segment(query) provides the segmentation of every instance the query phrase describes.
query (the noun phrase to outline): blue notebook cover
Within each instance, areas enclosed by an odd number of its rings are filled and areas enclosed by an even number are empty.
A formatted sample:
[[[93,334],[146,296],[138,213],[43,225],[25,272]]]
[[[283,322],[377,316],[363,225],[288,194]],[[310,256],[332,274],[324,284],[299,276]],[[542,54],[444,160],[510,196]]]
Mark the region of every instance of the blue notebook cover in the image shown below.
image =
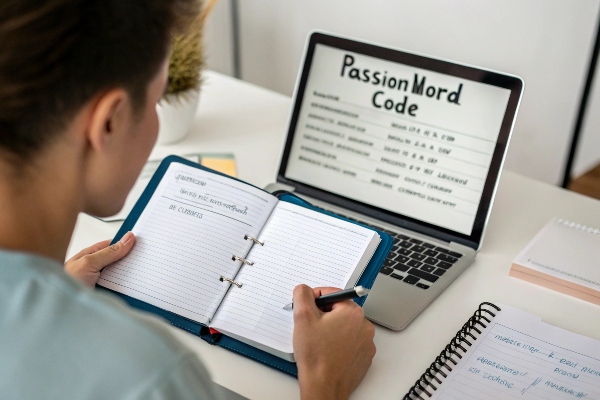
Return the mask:
[[[178,328],[185,330],[201,338],[211,344],[220,346],[236,353],[264,364],[293,376],[297,377],[297,368],[295,363],[287,361],[232,338],[218,333],[211,333],[208,327],[199,323],[126,295],[98,286],[104,290],[110,291],[122,298],[132,307],[158,315],[162,317]],[[122,236],[133,228],[152,196],[167,169],[172,162],[176,162],[215,173],[236,180],[240,180],[210,169],[188,160],[175,156],[170,156],[164,159],[129,215],[117,233],[111,244],[117,242]],[[393,239],[388,233],[377,231],[381,239],[380,243],[357,283],[366,288],[371,288],[383,263],[393,244]],[[277,197],[282,201],[289,202],[322,213],[357,224],[357,223],[312,205],[291,193],[282,193]],[[356,303],[362,306],[367,296],[355,299]]]

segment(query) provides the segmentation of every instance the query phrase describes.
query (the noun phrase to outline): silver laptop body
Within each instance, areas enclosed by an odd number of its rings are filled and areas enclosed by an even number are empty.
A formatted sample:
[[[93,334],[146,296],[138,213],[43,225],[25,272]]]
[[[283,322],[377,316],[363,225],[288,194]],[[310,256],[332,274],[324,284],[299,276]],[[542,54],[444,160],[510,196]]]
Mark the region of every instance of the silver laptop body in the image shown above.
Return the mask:
[[[365,314],[371,321],[394,330],[402,330],[466,268],[472,263],[482,242],[506,151],[522,95],[523,83],[519,77],[362,42],[321,32],[312,32],[308,37],[303,62],[298,76],[288,134],[276,183],[267,186],[267,191],[283,190],[293,192],[317,206],[384,231],[394,236],[394,245],[377,278],[364,306]]]

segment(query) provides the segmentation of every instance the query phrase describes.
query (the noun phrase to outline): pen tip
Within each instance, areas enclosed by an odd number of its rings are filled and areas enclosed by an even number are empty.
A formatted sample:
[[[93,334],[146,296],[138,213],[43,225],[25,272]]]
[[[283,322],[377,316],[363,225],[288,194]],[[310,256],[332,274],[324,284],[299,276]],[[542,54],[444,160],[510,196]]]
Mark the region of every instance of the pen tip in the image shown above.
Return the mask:
[[[359,296],[361,297],[367,295],[370,291],[370,289],[365,288],[361,286],[357,286],[356,288],[355,286],[355,293]]]
[[[293,309],[293,303],[290,303],[286,305],[282,308],[287,311],[292,311]]]

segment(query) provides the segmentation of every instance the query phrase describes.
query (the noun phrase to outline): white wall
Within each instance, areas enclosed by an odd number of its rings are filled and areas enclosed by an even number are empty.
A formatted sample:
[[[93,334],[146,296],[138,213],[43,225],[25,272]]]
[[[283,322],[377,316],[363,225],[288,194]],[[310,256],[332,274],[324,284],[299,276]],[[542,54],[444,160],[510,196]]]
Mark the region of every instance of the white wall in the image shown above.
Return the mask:
[[[288,95],[292,93],[306,36],[310,30],[317,28],[405,49],[517,74],[523,77],[526,83],[522,105],[507,158],[507,168],[531,177],[555,184],[561,181],[593,41],[600,0],[504,0],[500,1],[468,0],[372,0],[368,2],[353,0],[240,0],[241,63],[243,79]],[[596,85],[595,101],[598,117],[588,119],[583,141],[588,142],[588,131],[596,131],[593,126],[600,126],[600,85]],[[596,156],[589,152],[583,155],[586,164],[600,160],[600,146]],[[582,168],[578,158],[576,169]]]
[[[234,71],[233,64],[233,42],[231,12],[231,0],[220,0],[213,9],[208,19],[204,28],[204,39],[206,62],[208,68],[221,73],[229,75],[233,75]]]
[[[597,67],[589,100],[585,118],[575,156],[571,176],[576,177],[592,169],[600,163],[600,66]]]

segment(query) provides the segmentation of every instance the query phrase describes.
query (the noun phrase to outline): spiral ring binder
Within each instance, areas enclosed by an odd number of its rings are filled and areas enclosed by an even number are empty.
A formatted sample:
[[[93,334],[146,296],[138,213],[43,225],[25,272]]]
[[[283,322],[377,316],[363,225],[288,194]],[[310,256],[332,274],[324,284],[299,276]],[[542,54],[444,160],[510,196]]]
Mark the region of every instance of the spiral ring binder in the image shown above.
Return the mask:
[[[251,236],[247,235],[245,235],[244,238],[246,240],[250,240],[257,244],[264,246],[264,242],[257,239]]]
[[[584,225],[578,223],[563,219],[555,218],[556,222],[572,228],[584,231],[595,234],[600,234],[600,229],[598,229]]]
[[[240,261],[244,264],[250,265],[250,266],[254,265],[254,262],[250,261],[238,256],[234,255],[232,257],[233,262],[234,261]]]
[[[248,260],[242,257],[236,255],[232,255],[232,260],[235,261],[241,261],[243,265],[244,264],[250,265],[250,266],[254,265],[254,262]],[[230,282],[231,284],[235,285],[239,288],[242,288],[242,284],[237,282],[230,278],[228,278],[224,276],[220,276],[220,280],[221,282],[226,281]],[[248,235],[245,235],[244,238],[246,240],[251,240],[255,243],[259,244],[263,247],[264,243],[255,238],[252,237]]]
[[[220,276],[219,280],[222,282],[226,281],[230,282],[230,283],[235,285],[239,288],[240,288],[244,285],[241,283],[239,283],[230,278],[224,277],[225,276]]]
[[[478,335],[483,332],[477,327],[480,326],[484,330],[496,314],[485,306],[500,312],[501,308],[491,303],[483,302],[468,321],[462,327],[434,361],[426,370],[411,388],[405,396],[403,400],[413,400],[417,399],[424,400],[423,394],[430,398],[434,395],[426,389],[429,387],[436,391],[437,389],[436,385],[442,385],[442,379],[447,378],[447,373],[452,372],[452,365],[458,365],[455,357],[461,360],[462,356],[459,349],[464,353],[468,352],[464,345],[471,348],[472,344],[469,338],[473,341],[478,340],[474,333]],[[489,314],[490,318],[485,314]]]

